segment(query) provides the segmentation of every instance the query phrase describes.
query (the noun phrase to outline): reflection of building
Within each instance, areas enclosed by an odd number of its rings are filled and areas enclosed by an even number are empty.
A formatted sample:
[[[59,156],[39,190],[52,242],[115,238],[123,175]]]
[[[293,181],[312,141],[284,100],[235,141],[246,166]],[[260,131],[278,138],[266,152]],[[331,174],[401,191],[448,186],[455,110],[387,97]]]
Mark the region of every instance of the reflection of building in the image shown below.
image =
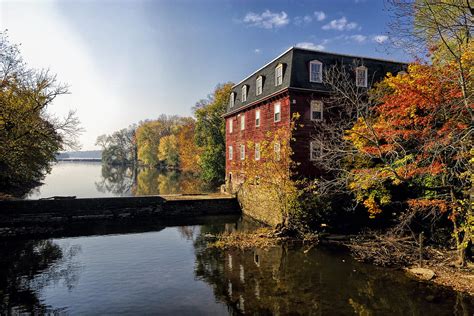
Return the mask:
[[[282,245],[265,250],[261,249],[243,251],[236,249],[223,251],[213,248],[206,249],[204,244],[199,244],[196,250],[196,276],[206,282],[213,288],[216,299],[227,304],[231,314],[268,315],[354,315],[423,315],[440,314],[440,311],[452,311],[456,303],[456,294],[447,295],[407,279],[401,272],[380,268],[355,262],[346,256],[314,249],[306,253],[298,246]],[[438,299],[438,304],[433,304],[425,299],[426,295],[432,295]],[[463,303],[469,309],[472,304],[466,299]]]
[[[328,113],[325,108],[322,99],[328,95],[329,90],[325,82],[325,70],[334,65],[345,65],[353,79],[354,85],[363,89],[369,87],[372,81],[378,81],[385,76],[387,72],[397,73],[406,66],[400,63],[378,59],[337,54],[292,47],[276,58],[237,84],[233,87],[228,108],[224,116],[226,120],[226,180],[232,182],[238,182],[242,161],[246,159],[260,160],[259,142],[267,138],[268,133],[273,134],[280,129],[289,131],[291,118],[296,113],[302,115],[297,125],[304,124],[294,134],[295,141],[292,143],[293,159],[300,164],[298,171],[301,175],[310,176],[317,175],[318,171],[313,167],[312,158],[318,152],[311,140],[311,135],[314,131],[314,124],[323,120]],[[274,145],[275,156],[280,149],[279,143]],[[257,144],[252,148],[247,147],[248,140]]]

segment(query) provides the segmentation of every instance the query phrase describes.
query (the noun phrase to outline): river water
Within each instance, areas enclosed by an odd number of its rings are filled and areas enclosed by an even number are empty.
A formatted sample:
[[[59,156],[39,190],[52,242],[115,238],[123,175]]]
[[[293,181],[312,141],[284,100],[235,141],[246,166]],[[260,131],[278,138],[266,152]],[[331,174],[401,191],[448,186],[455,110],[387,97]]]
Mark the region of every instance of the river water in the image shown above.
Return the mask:
[[[142,226],[137,224],[108,231],[102,226],[99,233],[87,231],[88,236],[30,240],[0,240],[0,315],[6,314],[137,315],[353,315],[474,315],[474,299],[462,294],[409,279],[402,272],[356,262],[345,252],[319,247],[309,249],[300,245],[283,245],[267,249],[239,250],[221,250],[206,246],[218,232],[251,229],[253,224],[241,219],[226,222],[210,221],[207,225],[195,226],[167,227],[150,224]],[[151,180],[146,183],[124,173],[114,173],[109,177],[99,164],[68,163],[56,164],[44,187],[31,194],[31,198],[54,195],[76,195],[81,197],[165,193],[176,193],[190,187],[179,176],[161,177],[148,174],[141,177]]]
[[[207,193],[216,191],[217,189],[206,185],[195,175],[173,171],[160,170],[151,168],[135,170],[126,167],[102,165],[100,162],[75,162],[61,161],[53,165],[52,172],[45,177],[43,186],[33,189],[26,198],[31,199],[45,198],[55,196],[75,196],[79,198],[146,195],[188,193]]]

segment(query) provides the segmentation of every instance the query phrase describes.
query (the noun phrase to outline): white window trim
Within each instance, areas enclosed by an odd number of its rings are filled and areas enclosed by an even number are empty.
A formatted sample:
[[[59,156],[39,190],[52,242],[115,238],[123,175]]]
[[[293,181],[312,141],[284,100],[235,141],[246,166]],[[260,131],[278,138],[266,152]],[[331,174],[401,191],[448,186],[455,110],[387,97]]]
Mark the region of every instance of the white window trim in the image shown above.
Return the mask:
[[[261,121],[260,110],[256,110],[255,115],[255,125],[256,127],[260,127]]]
[[[245,160],[245,145],[241,144],[240,147],[240,160]]]
[[[261,75],[257,77],[256,82],[256,94],[257,96],[262,94],[263,92],[263,75],[262,77]]]
[[[227,159],[232,160],[233,160],[233,147],[231,146],[228,147],[229,153],[229,158]]]
[[[276,161],[280,161],[281,159],[281,146],[280,142],[275,142],[273,148],[274,146],[274,156]]]
[[[322,101],[318,100],[312,100],[310,106],[310,117],[311,121],[322,121],[323,119],[324,107],[324,103]],[[314,111],[313,110],[313,102],[316,102],[320,104],[321,108],[321,118],[319,119],[313,119],[313,112],[316,112]]]
[[[240,128],[241,132],[243,130],[245,130],[245,114],[242,114],[240,118]]]
[[[309,81],[315,83],[322,83],[322,78],[323,72],[322,74],[323,67],[323,63],[318,60],[311,60],[309,64]],[[319,70],[320,68],[319,75],[319,80],[312,80],[312,65],[320,65]]]
[[[275,86],[277,86],[282,85],[283,81],[283,64],[279,63],[275,68]],[[281,82],[278,82],[279,75],[278,77],[278,74],[280,70],[281,72]]]
[[[274,104],[274,112],[273,114],[274,122],[280,122],[281,120],[281,102],[278,102]],[[280,111],[276,112],[276,109],[278,105],[279,110]],[[277,112],[279,115],[278,114],[278,119],[277,121],[276,116]]]
[[[247,100],[247,96],[248,92],[247,89],[248,89],[247,85],[243,85],[241,89],[241,94],[242,94],[241,96],[242,102],[246,102]]]
[[[261,144],[257,143],[255,145],[255,159],[256,161],[260,160],[260,145]]]
[[[234,107],[235,103],[235,94],[233,91],[230,95],[229,103],[229,107],[232,108]]]
[[[367,87],[368,83],[368,71],[367,67],[363,66],[360,66],[356,68],[356,86],[359,87]],[[364,71],[364,84],[362,85],[359,84],[358,76],[360,71]]]
[[[233,133],[233,118],[230,118],[229,121],[229,133]]]
[[[314,148],[317,144],[316,143],[318,142],[314,141],[310,141],[310,153],[309,151],[310,157],[309,156],[310,160],[310,161],[314,161],[318,160],[314,157],[313,156]],[[322,155],[322,149],[320,146],[320,151],[319,155]]]

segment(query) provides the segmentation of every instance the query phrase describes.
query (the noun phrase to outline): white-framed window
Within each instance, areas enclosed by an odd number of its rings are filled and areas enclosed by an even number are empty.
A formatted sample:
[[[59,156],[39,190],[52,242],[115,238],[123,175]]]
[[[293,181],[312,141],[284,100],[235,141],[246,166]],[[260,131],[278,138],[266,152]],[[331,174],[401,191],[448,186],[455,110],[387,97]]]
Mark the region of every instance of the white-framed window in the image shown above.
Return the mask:
[[[233,118],[230,118],[229,121],[229,133],[232,133],[233,131]]]
[[[281,149],[280,142],[275,142],[274,145],[274,157],[276,161],[279,161],[281,158]]]
[[[255,160],[260,160],[260,145],[261,144],[257,143],[255,145]]]
[[[245,114],[242,114],[240,118],[240,129],[243,130],[245,129]]]
[[[275,69],[275,86],[278,86],[282,84],[283,78],[283,64],[278,64]]]
[[[255,125],[256,127],[260,127],[260,110],[256,110],[255,115]]]
[[[314,121],[321,121],[323,118],[323,102],[318,100],[312,100],[311,103],[311,120]]]
[[[247,85],[243,85],[241,91],[241,100],[242,102],[246,102],[247,100]]]
[[[229,153],[227,154],[229,154],[229,158],[227,159],[232,160],[233,160],[233,148],[234,147],[230,146],[228,148]]]
[[[321,62],[317,60],[312,60],[314,61],[310,61],[309,71],[310,75],[310,79],[309,77],[310,82],[319,83],[323,82],[322,81],[322,64]]]
[[[322,154],[322,149],[317,141],[311,141],[310,144],[310,160],[313,161],[319,158]]]
[[[367,87],[367,67],[363,66],[360,66],[356,68],[356,86],[359,87]]]
[[[245,145],[241,144],[240,147],[240,159],[243,160],[245,159]]]
[[[258,76],[256,80],[256,94],[257,96],[261,94],[262,94],[263,90],[263,78],[262,76]]]
[[[278,102],[274,104],[274,122],[279,122],[281,119],[281,104],[282,103]]]
[[[235,101],[235,94],[233,91],[230,95],[229,103],[229,107],[232,108],[234,107]]]

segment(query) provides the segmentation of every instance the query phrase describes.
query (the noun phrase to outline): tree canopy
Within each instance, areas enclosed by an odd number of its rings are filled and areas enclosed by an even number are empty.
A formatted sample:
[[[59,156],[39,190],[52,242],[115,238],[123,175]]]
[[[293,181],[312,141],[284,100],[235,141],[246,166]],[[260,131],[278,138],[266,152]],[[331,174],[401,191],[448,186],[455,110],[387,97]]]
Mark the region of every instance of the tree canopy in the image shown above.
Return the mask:
[[[23,60],[20,54],[19,47],[10,43],[5,33],[0,33],[0,192],[21,194],[38,184],[50,168],[50,163],[54,161],[56,153],[67,148],[77,148],[76,137],[80,131],[79,122],[74,113],[70,112],[65,118],[61,119],[53,116],[46,111],[48,107],[57,97],[68,93],[68,87],[58,82],[55,75],[51,74],[48,70],[37,70],[29,68]]]

